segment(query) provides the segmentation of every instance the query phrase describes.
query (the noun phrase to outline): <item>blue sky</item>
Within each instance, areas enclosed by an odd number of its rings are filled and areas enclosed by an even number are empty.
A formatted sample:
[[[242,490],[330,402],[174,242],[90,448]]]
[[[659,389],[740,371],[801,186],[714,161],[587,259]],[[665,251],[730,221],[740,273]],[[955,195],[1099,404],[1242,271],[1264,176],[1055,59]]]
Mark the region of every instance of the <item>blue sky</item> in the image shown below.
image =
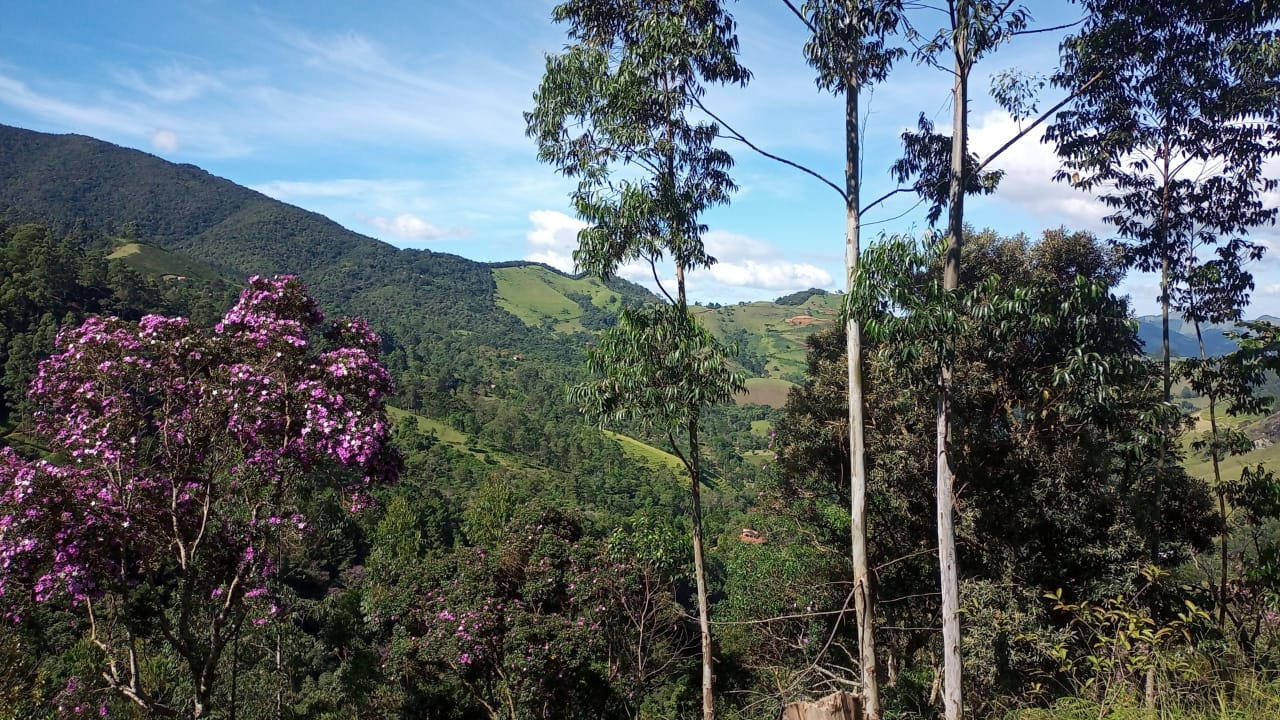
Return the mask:
[[[536,0],[248,3],[217,0],[112,3],[9,0],[0,6],[0,123],[49,132],[85,134],[200,167],[284,201],[325,214],[347,227],[402,247],[428,248],[486,261],[532,258],[568,269],[577,223],[568,207],[569,184],[537,161],[522,118],[543,70],[543,57],[564,45],[564,31],[549,21],[553,1]],[[727,142],[738,161],[734,173],[740,188],[731,206],[711,211],[706,241],[721,264],[694,277],[690,289],[700,300],[724,302],[772,298],[798,289],[843,287],[843,203],[836,193],[806,176]],[[743,61],[755,75],[748,88],[711,91],[707,104],[734,127],[770,151],[797,160],[840,182],[844,162],[842,101],[816,90],[801,53],[806,31],[779,0],[742,0],[730,6],[739,22]],[[1008,173],[998,194],[966,204],[972,225],[1031,234],[1062,225],[1107,233],[1096,200],[1049,180],[1057,163],[1035,131],[995,164]],[[944,129],[951,118],[947,75],[905,63],[867,99],[864,199],[874,198],[895,187],[886,170],[900,152],[898,136],[922,111]],[[973,81],[972,148],[984,157],[1018,128],[985,95],[992,74],[1011,67],[1048,74],[1056,64],[1058,34],[1020,37],[978,67]],[[903,197],[868,214],[869,232],[924,232],[924,208]],[[1254,266],[1259,282],[1252,312],[1280,314],[1280,274],[1273,259]],[[1073,6],[1044,0],[1025,3],[1041,26],[1075,20]],[[1155,288],[1150,278],[1134,277],[1125,286],[1138,313],[1153,312]],[[1057,102],[1051,89],[1041,105]]]

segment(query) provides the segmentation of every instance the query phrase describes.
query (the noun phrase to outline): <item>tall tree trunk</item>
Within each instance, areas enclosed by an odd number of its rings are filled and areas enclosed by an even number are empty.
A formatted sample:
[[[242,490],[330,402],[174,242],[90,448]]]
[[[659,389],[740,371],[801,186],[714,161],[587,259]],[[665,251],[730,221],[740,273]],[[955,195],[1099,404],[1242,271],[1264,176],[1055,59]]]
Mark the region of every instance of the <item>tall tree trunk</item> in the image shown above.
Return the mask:
[[[936,500],[942,619],[944,680],[943,699],[946,720],[961,720],[963,716],[962,691],[962,663],[960,644],[958,574],[954,522],[954,476],[950,459],[951,422],[950,387],[953,371],[949,356],[944,352],[940,366],[937,406],[937,439]],[[949,197],[948,243],[943,274],[943,289],[953,293],[958,287],[962,244],[967,138],[967,93],[970,9],[966,0],[959,0],[951,7],[955,24],[955,47],[956,69],[953,96],[954,110]]]
[[[689,457],[691,466],[692,532],[700,633],[701,637],[703,720],[714,720],[713,669],[713,651],[709,617],[709,607],[704,554],[700,492],[700,463],[698,445],[698,421],[696,417],[689,422]]]
[[[1220,558],[1218,598],[1218,619],[1219,629],[1225,636],[1227,629],[1227,590],[1229,573],[1228,548],[1227,511],[1225,489],[1222,481],[1218,426],[1216,413],[1217,401],[1217,390],[1211,383],[1207,394],[1210,429],[1210,446],[1215,491],[1219,512],[1224,524],[1219,544]],[[1202,365],[1207,362],[1207,354],[1202,332],[1201,323],[1198,318],[1193,321]]]
[[[700,634],[701,639],[703,720],[714,720],[713,663],[713,647],[709,616],[709,606],[704,553],[700,486],[701,478],[699,443],[699,413],[695,412],[689,419],[687,427],[688,439],[688,457],[687,464],[691,485],[691,513],[695,579],[696,584]],[[684,267],[676,263],[677,299],[680,308],[688,320],[688,310]]]
[[[1156,229],[1161,255],[1161,274],[1160,297],[1162,321],[1162,350],[1163,402],[1167,405],[1172,402],[1172,384],[1170,336],[1171,274],[1174,250],[1170,245],[1170,215],[1171,211],[1170,186],[1172,175],[1170,164],[1170,149],[1165,145],[1163,153],[1163,165],[1161,171],[1162,190],[1160,211]],[[1163,490],[1165,471],[1168,461],[1168,447],[1170,443],[1161,441],[1157,470],[1154,484],[1153,497],[1151,537],[1151,563],[1159,565],[1161,538],[1159,523],[1161,507],[1163,503]],[[1164,432],[1172,434],[1173,428],[1166,427]]]
[[[874,589],[870,577],[867,550],[866,515],[867,479],[865,459],[865,437],[863,401],[861,330],[859,321],[851,317],[846,326],[848,378],[848,417],[850,430],[851,552],[854,580],[854,601],[858,631],[863,703],[862,709],[864,720],[880,720],[881,712],[876,658]],[[846,273],[849,292],[853,291],[854,273],[859,265],[860,245],[860,179],[859,94],[856,82],[846,81],[845,99],[846,103]]]
[[[1164,403],[1169,404],[1172,400],[1171,354],[1170,334],[1170,258],[1166,247],[1161,262],[1161,284],[1160,296],[1162,323],[1162,398]],[[1152,525],[1150,530],[1151,564],[1159,565],[1161,545],[1159,522],[1162,500],[1165,469],[1168,462],[1168,442],[1161,441],[1153,491],[1153,506],[1151,510]],[[1172,432],[1171,428],[1165,427],[1165,433]]]

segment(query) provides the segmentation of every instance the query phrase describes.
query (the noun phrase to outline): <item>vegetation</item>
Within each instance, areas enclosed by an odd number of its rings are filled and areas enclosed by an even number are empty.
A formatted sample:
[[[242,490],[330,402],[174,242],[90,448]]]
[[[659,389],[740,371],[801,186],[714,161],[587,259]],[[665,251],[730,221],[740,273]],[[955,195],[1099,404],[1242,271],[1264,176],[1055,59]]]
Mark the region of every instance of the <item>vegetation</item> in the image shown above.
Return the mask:
[[[997,191],[998,175],[965,149],[966,79],[978,60],[1033,20],[1013,4],[953,1],[940,31],[906,2],[794,3],[819,83],[846,101],[852,169],[841,185],[851,270],[846,294],[810,289],[764,303],[698,305],[687,294],[684,273],[708,265],[700,216],[733,190],[721,135],[735,135],[704,106],[704,84],[744,84],[731,15],[715,0],[572,1],[556,9],[571,43],[549,61],[528,125],[544,160],[579,182],[572,198],[583,219],[576,278],[534,263],[483,264],[436,252],[397,250],[197,170],[88,139],[0,127],[0,601],[0,715],[225,718],[778,718],[785,704],[847,689],[864,695],[866,717],[1271,719],[1280,707],[1280,483],[1268,466],[1279,451],[1280,329],[1265,321],[1243,323],[1258,227],[1274,221],[1268,160],[1277,151],[1275,3],[1085,3],[1053,82],[1070,96],[1049,125],[1072,187],[1097,187],[1112,209],[1113,241],[1061,228],[1008,237],[964,225],[964,193]],[[895,173],[947,234],[859,241],[858,93],[907,58],[947,68],[956,82],[953,136],[920,125]],[[1133,267],[1161,269],[1167,314],[1154,323],[1135,321],[1116,286]],[[671,262],[678,280],[655,294],[612,277],[624,261]],[[997,98],[1029,120],[1035,98],[1005,75]],[[368,319],[324,323],[319,308]],[[1152,360],[1151,328],[1170,340]]]

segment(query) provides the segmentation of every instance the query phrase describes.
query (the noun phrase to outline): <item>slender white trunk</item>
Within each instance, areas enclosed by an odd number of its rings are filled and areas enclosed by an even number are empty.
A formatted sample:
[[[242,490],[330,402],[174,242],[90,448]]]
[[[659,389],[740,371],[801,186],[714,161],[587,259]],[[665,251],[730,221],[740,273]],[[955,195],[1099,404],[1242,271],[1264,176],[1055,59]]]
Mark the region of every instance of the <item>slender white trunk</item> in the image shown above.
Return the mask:
[[[961,643],[959,619],[959,595],[954,523],[954,476],[950,458],[951,422],[950,391],[952,372],[951,360],[944,355],[940,370],[937,405],[937,438],[936,501],[941,599],[944,674],[943,691],[945,720],[961,720],[963,716]],[[949,197],[948,247],[945,259],[943,286],[946,291],[953,292],[958,288],[963,232],[963,211],[967,146],[967,93],[970,9],[966,0],[958,0],[951,7],[956,22],[955,36],[956,73],[953,98],[954,110]]]
[[[880,720],[881,714],[877,669],[874,616],[875,612],[874,591],[870,576],[867,549],[866,516],[867,480],[865,454],[864,396],[862,378],[862,355],[860,322],[851,317],[846,326],[848,378],[848,416],[850,431],[851,551],[854,585],[854,602],[858,631],[863,703],[863,717],[867,720]],[[847,82],[845,97],[846,103],[846,269],[848,288],[852,292],[853,275],[859,265],[860,245],[860,173],[859,94],[855,83]]]

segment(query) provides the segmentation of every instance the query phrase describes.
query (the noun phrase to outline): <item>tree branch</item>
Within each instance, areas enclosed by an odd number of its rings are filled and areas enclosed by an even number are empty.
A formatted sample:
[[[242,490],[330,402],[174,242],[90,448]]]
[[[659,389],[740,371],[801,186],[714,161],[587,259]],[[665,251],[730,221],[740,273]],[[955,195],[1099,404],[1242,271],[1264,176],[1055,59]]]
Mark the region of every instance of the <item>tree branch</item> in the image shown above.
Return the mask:
[[[1017,31],[1011,34],[1011,36],[1028,35],[1049,32],[1066,29],[1080,24],[1085,21],[1086,17],[1081,17],[1075,21],[1055,26],[1028,30]]]
[[[887,199],[898,193],[911,191],[915,187],[900,187],[886,193],[875,200],[859,209],[860,214],[866,212]]]
[[[783,0],[784,4],[790,9],[792,13],[804,23],[811,33],[817,34],[817,31],[815,27],[792,2],[791,0]]]
[[[979,173],[991,162],[1020,139],[1041,123],[1079,95],[1103,75],[1103,71],[1099,71],[1087,81],[1065,98],[1041,115],[1032,123],[1018,133],[988,157],[972,172]]]
[[[758,153],[766,157],[804,172],[819,180],[837,192],[841,197],[847,201],[847,194],[841,188],[819,173],[798,163],[776,155],[766,151],[751,142],[747,138],[730,126],[718,116],[707,108],[700,99],[694,98],[695,104],[705,113],[731,134],[723,137],[739,141]]]

